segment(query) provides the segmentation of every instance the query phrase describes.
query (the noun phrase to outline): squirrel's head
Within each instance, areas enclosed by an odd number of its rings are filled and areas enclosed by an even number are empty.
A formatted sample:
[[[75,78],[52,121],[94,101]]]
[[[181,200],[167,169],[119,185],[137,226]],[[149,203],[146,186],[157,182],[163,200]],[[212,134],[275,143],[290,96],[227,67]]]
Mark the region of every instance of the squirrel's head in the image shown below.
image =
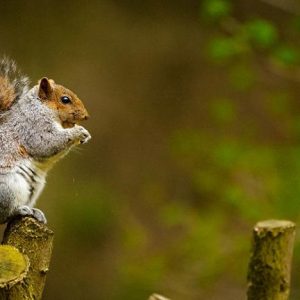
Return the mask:
[[[81,121],[86,120],[89,116],[87,111],[82,102],[77,95],[68,89],[61,85],[56,84],[53,80],[45,77],[39,81],[38,91],[38,95],[41,100],[46,105],[53,110],[57,111],[58,116],[62,123],[62,127],[72,127]]]

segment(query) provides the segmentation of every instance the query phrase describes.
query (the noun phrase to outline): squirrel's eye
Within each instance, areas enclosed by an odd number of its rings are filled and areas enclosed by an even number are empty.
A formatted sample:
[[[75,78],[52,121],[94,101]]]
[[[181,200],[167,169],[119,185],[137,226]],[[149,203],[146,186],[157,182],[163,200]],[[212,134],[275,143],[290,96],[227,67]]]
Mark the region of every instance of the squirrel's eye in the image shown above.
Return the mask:
[[[67,104],[71,103],[71,99],[69,97],[65,96],[63,96],[62,98],[61,96],[61,101],[63,104]]]

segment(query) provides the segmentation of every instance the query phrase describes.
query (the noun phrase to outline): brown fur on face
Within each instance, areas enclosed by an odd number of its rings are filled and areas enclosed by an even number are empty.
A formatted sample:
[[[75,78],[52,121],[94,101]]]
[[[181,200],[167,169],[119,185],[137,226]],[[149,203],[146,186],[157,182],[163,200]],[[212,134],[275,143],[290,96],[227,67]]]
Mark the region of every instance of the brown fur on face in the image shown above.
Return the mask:
[[[64,128],[72,127],[79,122],[88,118],[88,113],[82,102],[75,93],[61,85],[56,84],[53,80],[45,78],[41,78],[39,85],[39,90],[38,94],[40,99],[50,108],[57,111],[59,119],[60,119]],[[67,96],[71,101],[70,103],[64,104],[61,99],[63,96]]]
[[[14,88],[10,83],[7,78],[3,77],[0,77],[0,110],[4,110],[8,109],[11,105],[14,99],[15,99],[15,95]]]

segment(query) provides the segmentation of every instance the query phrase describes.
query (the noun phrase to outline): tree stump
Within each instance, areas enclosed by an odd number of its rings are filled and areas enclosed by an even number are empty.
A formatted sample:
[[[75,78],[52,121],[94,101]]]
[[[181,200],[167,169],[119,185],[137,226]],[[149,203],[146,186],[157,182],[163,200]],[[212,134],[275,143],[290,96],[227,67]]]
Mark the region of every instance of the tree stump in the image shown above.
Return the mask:
[[[25,217],[12,220],[7,226],[4,235],[3,241],[0,247],[0,300],[17,300],[21,299],[32,300],[37,300],[41,299],[50,262],[53,244],[53,232],[45,225],[30,217]]]
[[[269,220],[255,224],[253,235],[253,248],[250,260],[248,272],[248,300],[287,300],[289,296],[290,286],[291,263],[295,233],[295,224],[289,221]]]

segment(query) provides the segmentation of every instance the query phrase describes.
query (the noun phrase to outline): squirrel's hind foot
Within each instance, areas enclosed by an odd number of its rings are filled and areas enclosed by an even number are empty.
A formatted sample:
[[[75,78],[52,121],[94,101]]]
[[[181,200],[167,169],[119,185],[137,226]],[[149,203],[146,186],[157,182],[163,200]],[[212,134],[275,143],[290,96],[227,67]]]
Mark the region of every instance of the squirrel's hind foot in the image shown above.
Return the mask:
[[[39,209],[35,208],[31,208],[28,206],[24,205],[17,208],[14,213],[15,216],[31,216],[33,217],[38,221],[45,224],[47,223],[47,220],[43,212]]]

